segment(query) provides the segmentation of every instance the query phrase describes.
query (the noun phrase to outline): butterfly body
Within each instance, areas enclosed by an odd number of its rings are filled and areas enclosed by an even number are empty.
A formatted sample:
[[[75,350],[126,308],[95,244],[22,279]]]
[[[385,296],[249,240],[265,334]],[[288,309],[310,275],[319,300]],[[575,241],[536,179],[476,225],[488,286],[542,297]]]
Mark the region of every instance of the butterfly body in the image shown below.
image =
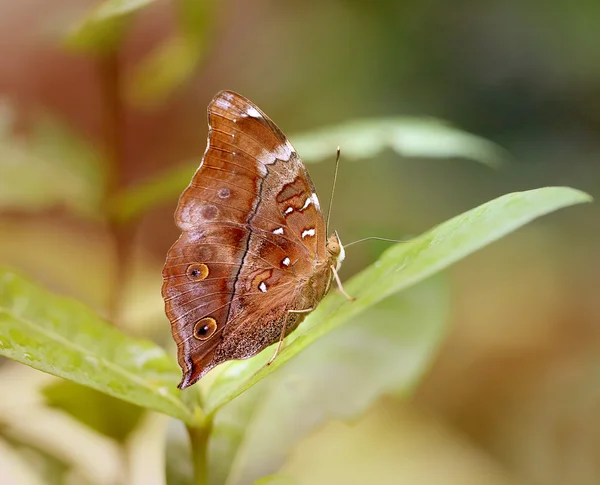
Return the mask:
[[[228,360],[249,358],[293,331],[329,290],[334,268],[338,268],[344,255],[337,233],[326,239],[325,223],[314,187],[302,162],[290,142],[271,120],[247,99],[236,93],[224,91],[217,94],[208,107],[209,136],[204,157],[189,186],[181,195],[174,219],[182,234],[169,251],[163,271],[163,295],[166,311],[178,349],[178,360],[183,372],[182,389],[191,385],[217,365]]]

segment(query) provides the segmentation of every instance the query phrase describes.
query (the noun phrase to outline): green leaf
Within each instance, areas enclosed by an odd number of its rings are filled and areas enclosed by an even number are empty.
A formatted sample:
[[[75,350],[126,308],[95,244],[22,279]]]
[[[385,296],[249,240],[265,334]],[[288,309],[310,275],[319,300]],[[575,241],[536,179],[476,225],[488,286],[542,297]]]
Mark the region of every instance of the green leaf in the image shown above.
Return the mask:
[[[137,106],[152,106],[164,102],[171,93],[194,74],[205,52],[205,47],[193,38],[179,34],[175,34],[160,45],[138,64],[134,67],[126,87],[126,95],[130,102]]]
[[[469,158],[493,166],[497,166],[508,157],[500,147],[484,139],[452,127],[440,121],[402,118],[358,120],[291,137],[292,142],[305,162],[315,162],[334,157],[337,145],[342,146],[344,159],[358,159],[374,157],[387,148],[391,148],[399,154],[408,157],[445,158],[458,157]],[[138,216],[152,207],[170,200],[176,199],[187,185],[200,163],[200,159],[191,161],[188,165],[179,166],[120,193],[111,202],[111,212],[116,220],[126,221]]]
[[[112,219],[121,222],[126,222],[142,214],[152,207],[177,198],[179,194],[189,183],[192,175],[195,169],[190,170],[191,164],[178,167],[169,171],[161,176],[153,178],[130,189],[127,189],[118,194],[110,201],[109,209]]]
[[[590,201],[591,197],[586,193],[566,187],[549,187],[505,195],[451,219],[434,228],[411,241],[394,245],[382,254],[378,261],[351,279],[345,286],[346,291],[358,299],[351,303],[335,291],[331,293],[288,339],[289,342],[270,366],[264,366],[274,351],[270,348],[252,359],[225,364],[223,369],[207,392],[205,403],[205,412],[211,414],[252,386],[269,375],[314,342],[361,312],[394,293],[413,285],[438,272],[471,253],[511,232],[535,218],[563,207]]]
[[[176,388],[179,372],[173,360],[167,356],[163,349],[150,342],[130,338],[109,325],[88,308],[76,301],[50,293],[8,269],[0,268],[0,355],[4,356],[50,374],[84,385],[139,406],[167,414],[189,423],[195,422],[193,413],[183,403]]]
[[[63,485],[74,469],[64,462],[64,457],[60,456],[62,449],[53,455],[48,449],[49,445],[41,444],[25,433],[9,432],[5,434],[4,429],[0,435],[0,468],[3,472],[3,483],[15,483],[33,485]],[[13,479],[11,471],[15,474]]]
[[[285,475],[277,474],[275,475],[271,475],[260,479],[255,481],[253,485],[298,485],[298,482],[291,477]]]
[[[201,62],[208,47],[208,35],[210,31],[214,2],[206,0],[179,0],[176,4],[178,8],[178,31],[161,44],[135,67],[132,72],[126,88],[127,95],[131,102],[138,105],[152,105],[164,102],[173,91],[192,77]]]
[[[228,478],[233,472],[232,468],[245,440],[246,435],[251,432],[250,428],[254,414],[259,409],[261,397],[270,389],[264,385],[270,380],[265,380],[225,406],[216,416],[214,422],[209,444],[209,461],[208,465],[210,485],[217,485],[226,484]]]
[[[443,337],[449,306],[448,293],[439,278],[432,278],[412,289],[385,300],[369,310],[367,317],[357,317],[335,331],[326,335],[280,370],[221,409],[215,420],[212,439],[211,470],[211,483],[223,483],[230,485],[246,483],[279,469],[290,451],[301,438],[331,419],[352,419],[363,413],[384,393],[406,393],[411,390],[427,368]]]
[[[38,210],[55,206],[64,206],[76,214],[88,217],[98,218],[103,201],[106,179],[106,171],[101,155],[62,122],[49,116],[43,116],[38,119],[31,134],[25,139],[14,136],[10,133],[11,126],[0,127],[0,207],[23,210]]]
[[[43,389],[43,393],[49,406],[62,409],[81,422],[93,429],[122,443],[138,425],[143,415],[144,409],[90,388],[64,380],[52,384]]]
[[[114,50],[118,45],[129,23],[131,15],[136,11],[151,4],[154,0],[106,0],[95,8],[72,28],[66,39],[66,45],[78,51],[102,53]]]
[[[353,120],[331,127],[327,127],[300,135],[293,138],[294,145],[305,162],[312,162],[334,157],[333,147],[341,146],[343,158],[356,159],[373,158],[386,149],[391,149],[401,156],[408,157],[441,158],[447,159],[456,157],[469,159],[495,167],[502,165],[508,158],[507,152],[497,145],[485,139],[458,129],[445,122],[435,119],[399,117],[388,118]]]
[[[195,483],[201,483],[198,481],[194,482],[193,453],[191,447],[189,435],[184,425],[180,421],[172,420],[168,426],[164,444],[165,452],[165,476],[166,484],[171,485],[191,485]],[[203,450],[194,450],[199,453]]]

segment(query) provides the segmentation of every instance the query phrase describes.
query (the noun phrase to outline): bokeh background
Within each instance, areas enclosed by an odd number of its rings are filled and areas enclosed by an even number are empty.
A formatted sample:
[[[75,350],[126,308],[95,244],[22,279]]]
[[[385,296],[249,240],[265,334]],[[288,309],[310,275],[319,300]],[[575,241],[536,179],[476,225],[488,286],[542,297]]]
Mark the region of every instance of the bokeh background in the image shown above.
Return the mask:
[[[288,135],[358,118],[386,116],[432,116],[496,143],[508,152],[510,160],[497,170],[470,160],[410,159],[386,151],[375,159],[341,162],[332,221],[345,242],[372,235],[404,239],[503,193],[551,185],[569,185],[600,196],[600,57],[599,3],[587,0],[545,2],[509,0],[447,2],[439,1],[272,0],[201,2],[150,1],[122,26],[127,31],[117,52],[93,52],[64,42],[66,32],[96,4],[79,0],[0,0],[0,120],[4,184],[0,181],[0,263],[16,267],[54,291],[79,298],[130,332],[170,345],[168,323],[162,313],[160,271],[165,253],[178,234],[171,218],[177,198],[167,198],[132,224],[110,224],[95,212],[113,194],[202,156],[206,140],[205,106],[219,89],[234,89],[255,101]],[[594,203],[543,218],[462,261],[446,273],[451,293],[448,335],[433,364],[409,400],[385,397],[354,423],[330,422],[301,441],[282,468],[305,483],[465,483],[596,484],[600,482],[600,325],[599,211]],[[49,377],[3,360],[0,369],[4,416],[0,415],[0,476],[15,483],[39,483],[10,467],[19,462],[46,468],[46,476],[62,477],[65,465],[49,465],[44,456],[53,454],[80,468],[79,483],[114,483],[123,459],[105,438],[62,422],[67,417],[49,412],[37,390]],[[372,262],[387,244],[367,241],[350,249],[341,275],[346,278]],[[308,167],[323,201],[330,190],[335,146],[330,161]],[[13,410],[24,402],[34,403],[34,417],[16,424]],[[129,445],[140,453],[144,442],[134,432]],[[61,193],[47,196],[48,189],[58,185]],[[16,168],[10,164],[17,156],[24,162]],[[145,430],[152,429],[152,418],[145,418]],[[77,400],[76,389],[65,400]]]

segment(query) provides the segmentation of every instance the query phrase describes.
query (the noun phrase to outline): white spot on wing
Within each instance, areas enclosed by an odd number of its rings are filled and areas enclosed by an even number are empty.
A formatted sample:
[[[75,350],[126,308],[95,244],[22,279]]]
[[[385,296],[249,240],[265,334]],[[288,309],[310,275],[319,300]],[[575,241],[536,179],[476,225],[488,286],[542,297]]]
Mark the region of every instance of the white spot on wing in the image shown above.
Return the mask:
[[[289,206],[291,207],[286,208],[285,212],[284,210],[284,215],[287,215],[293,212],[293,207]]]
[[[247,110],[247,114],[252,117],[257,118],[262,118],[261,114],[253,107],[251,106],[249,106]]]
[[[285,161],[289,160],[294,152],[294,150],[291,144],[286,139],[286,143],[284,145],[280,145],[277,150],[277,158]]]
[[[278,227],[280,228],[277,228],[272,231],[274,235],[275,234],[280,235],[284,234],[284,229],[282,227]]]
[[[283,259],[282,264],[287,267],[288,265],[289,267],[290,261],[289,257],[287,257]]]
[[[230,102],[222,97],[220,97],[215,100],[215,105],[220,109],[228,111],[231,107],[232,106]]]
[[[320,204],[316,193],[313,193],[312,195],[312,199],[314,204],[318,211],[319,209],[320,211]]]
[[[301,211],[305,210],[311,203],[313,203],[312,195],[306,199],[306,200],[300,210]]]
[[[303,239],[308,236],[312,236],[311,237],[315,235],[315,230],[314,228],[310,228],[310,229],[305,230],[302,232],[302,236],[301,236]]]
[[[292,157],[293,149],[287,141],[286,143],[278,146],[278,147],[271,151],[263,148],[258,156],[259,161],[260,161],[264,164],[273,164],[277,160],[287,161]]]
[[[266,293],[267,291],[267,287],[264,281],[260,283],[258,287],[261,292]]]

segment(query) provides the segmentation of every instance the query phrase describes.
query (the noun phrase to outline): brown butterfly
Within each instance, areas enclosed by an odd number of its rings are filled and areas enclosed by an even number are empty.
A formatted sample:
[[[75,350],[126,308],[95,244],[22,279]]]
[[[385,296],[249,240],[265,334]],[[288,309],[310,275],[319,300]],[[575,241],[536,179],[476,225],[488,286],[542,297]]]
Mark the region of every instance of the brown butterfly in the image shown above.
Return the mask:
[[[293,331],[329,290],[332,281],[344,257],[344,251],[336,232],[327,239],[325,222],[314,186],[302,161],[285,135],[256,105],[237,93],[222,90],[208,105],[209,134],[205,155],[190,184],[182,194],[175,215],[175,222],[183,233],[169,251],[163,271],[162,293],[166,311],[178,349],[178,361],[184,376],[178,387],[183,389],[195,383],[210,370],[224,361],[252,357],[270,345],[279,342],[274,358],[284,337]]]

